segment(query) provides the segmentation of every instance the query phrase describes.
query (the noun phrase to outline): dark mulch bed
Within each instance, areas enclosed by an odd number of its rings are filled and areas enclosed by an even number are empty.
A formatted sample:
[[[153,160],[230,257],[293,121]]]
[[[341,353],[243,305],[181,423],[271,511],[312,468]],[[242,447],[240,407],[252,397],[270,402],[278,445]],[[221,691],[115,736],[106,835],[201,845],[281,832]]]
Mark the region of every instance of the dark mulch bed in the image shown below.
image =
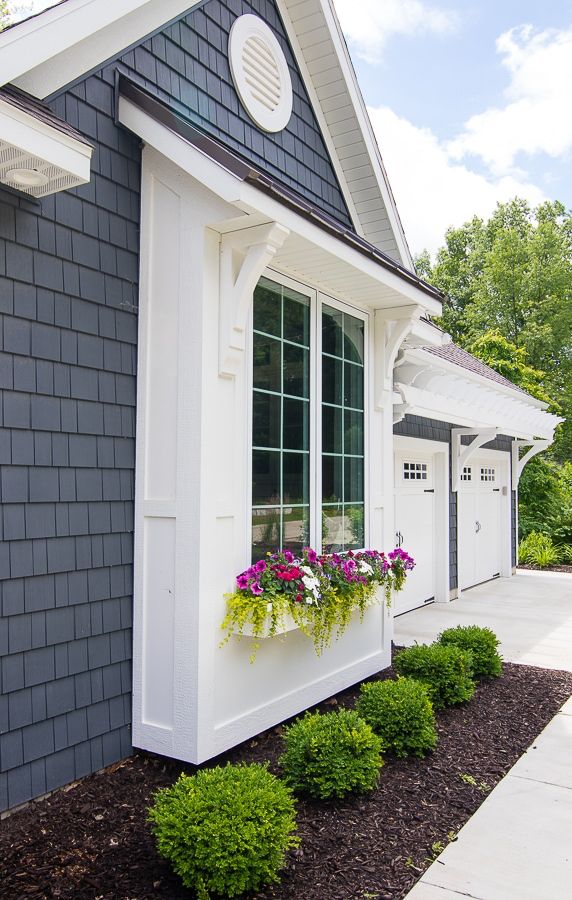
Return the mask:
[[[439,742],[437,750],[425,760],[386,760],[378,790],[371,795],[342,802],[299,802],[298,817],[302,846],[291,855],[281,885],[258,894],[257,898],[304,898],[308,900],[346,900],[353,898],[392,900],[404,897],[434,856],[464,824],[572,692],[572,674],[507,664],[502,678],[479,685],[475,698],[467,705],[439,713]],[[0,824],[0,895],[4,900],[29,897],[116,900],[143,900],[147,898],[191,898],[157,855],[146,820],[146,810],[156,789],[172,783],[181,770],[182,764],[140,753],[130,759],[10,816]],[[269,761],[273,770],[282,749],[280,727],[264,733],[216,761]],[[351,704],[359,691],[355,687],[320,705],[324,710]],[[473,776],[478,786],[465,782],[460,775]]]
[[[523,569],[536,571],[543,572],[555,572],[572,573],[572,565],[565,564],[546,567],[542,568],[538,566],[526,564],[519,564],[518,568]]]

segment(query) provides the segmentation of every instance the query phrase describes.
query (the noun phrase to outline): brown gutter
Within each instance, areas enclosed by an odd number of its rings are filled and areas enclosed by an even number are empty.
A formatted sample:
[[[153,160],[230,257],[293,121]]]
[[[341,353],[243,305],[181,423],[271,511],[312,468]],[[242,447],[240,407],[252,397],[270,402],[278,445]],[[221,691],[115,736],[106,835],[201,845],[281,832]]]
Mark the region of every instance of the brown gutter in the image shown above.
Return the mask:
[[[443,293],[411,272],[355,233],[342,225],[329,215],[267,174],[262,172],[195,126],[135,82],[118,72],[116,87],[116,97],[121,96],[130,101],[151,117],[182,138],[242,181],[251,184],[265,193],[277,199],[283,204],[367,257],[439,302],[446,300]]]

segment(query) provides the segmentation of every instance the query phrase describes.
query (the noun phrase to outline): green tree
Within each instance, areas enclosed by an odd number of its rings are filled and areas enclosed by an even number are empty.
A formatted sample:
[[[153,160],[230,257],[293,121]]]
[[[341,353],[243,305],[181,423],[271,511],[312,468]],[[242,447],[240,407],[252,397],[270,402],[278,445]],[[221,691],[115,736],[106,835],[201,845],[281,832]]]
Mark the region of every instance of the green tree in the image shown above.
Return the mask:
[[[10,22],[10,12],[6,0],[0,0],[0,31],[4,29]]]
[[[559,460],[572,459],[572,216],[560,202],[545,202],[534,210],[521,198],[500,205],[487,222],[476,217],[459,228],[449,229],[433,265],[425,252],[419,259],[419,272],[449,296],[439,323],[458,344],[540,399],[553,398],[553,409],[560,409],[568,420],[559,430],[553,453]]]

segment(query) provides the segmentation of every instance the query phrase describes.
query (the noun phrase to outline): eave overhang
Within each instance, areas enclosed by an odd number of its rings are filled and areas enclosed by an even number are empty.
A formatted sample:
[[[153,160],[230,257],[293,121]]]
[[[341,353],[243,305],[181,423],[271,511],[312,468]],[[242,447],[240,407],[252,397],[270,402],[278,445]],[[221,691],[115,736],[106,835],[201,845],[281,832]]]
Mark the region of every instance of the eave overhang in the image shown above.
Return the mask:
[[[90,164],[93,148],[84,138],[35,102],[28,103],[26,96],[5,88],[0,94],[0,183],[37,198],[86,183],[90,180]]]
[[[360,237],[346,229],[288,189],[274,181],[194,127],[131,81],[120,78],[118,94],[118,121],[194,178],[234,207],[236,214],[222,222],[212,223],[212,228],[222,234],[275,223],[288,230],[288,236],[274,253],[272,266],[283,273],[312,285],[330,295],[375,310],[417,306],[422,313],[437,315],[441,312],[442,294]]]
[[[546,411],[548,405],[519,390],[493,381],[433,355],[420,348],[407,348],[401,354],[394,371],[395,405],[405,414],[419,415],[444,421],[466,428],[481,430],[495,429],[500,433],[526,440],[544,439],[552,442],[555,428],[563,419]]]

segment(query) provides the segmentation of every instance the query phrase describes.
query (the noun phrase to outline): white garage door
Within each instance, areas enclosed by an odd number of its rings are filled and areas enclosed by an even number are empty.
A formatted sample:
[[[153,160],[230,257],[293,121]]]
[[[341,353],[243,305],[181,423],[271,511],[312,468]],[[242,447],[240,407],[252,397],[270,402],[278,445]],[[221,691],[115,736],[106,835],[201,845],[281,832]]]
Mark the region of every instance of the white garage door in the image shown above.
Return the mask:
[[[501,566],[501,501],[500,468],[499,464],[489,459],[474,458],[463,470],[458,493],[458,556],[459,586],[461,590],[494,578],[500,574]]]
[[[430,455],[395,453],[395,506],[396,544],[400,546],[414,557],[416,564],[415,568],[409,573],[404,590],[396,594],[395,614],[404,613],[434,599],[435,593],[435,520],[434,457]]]

